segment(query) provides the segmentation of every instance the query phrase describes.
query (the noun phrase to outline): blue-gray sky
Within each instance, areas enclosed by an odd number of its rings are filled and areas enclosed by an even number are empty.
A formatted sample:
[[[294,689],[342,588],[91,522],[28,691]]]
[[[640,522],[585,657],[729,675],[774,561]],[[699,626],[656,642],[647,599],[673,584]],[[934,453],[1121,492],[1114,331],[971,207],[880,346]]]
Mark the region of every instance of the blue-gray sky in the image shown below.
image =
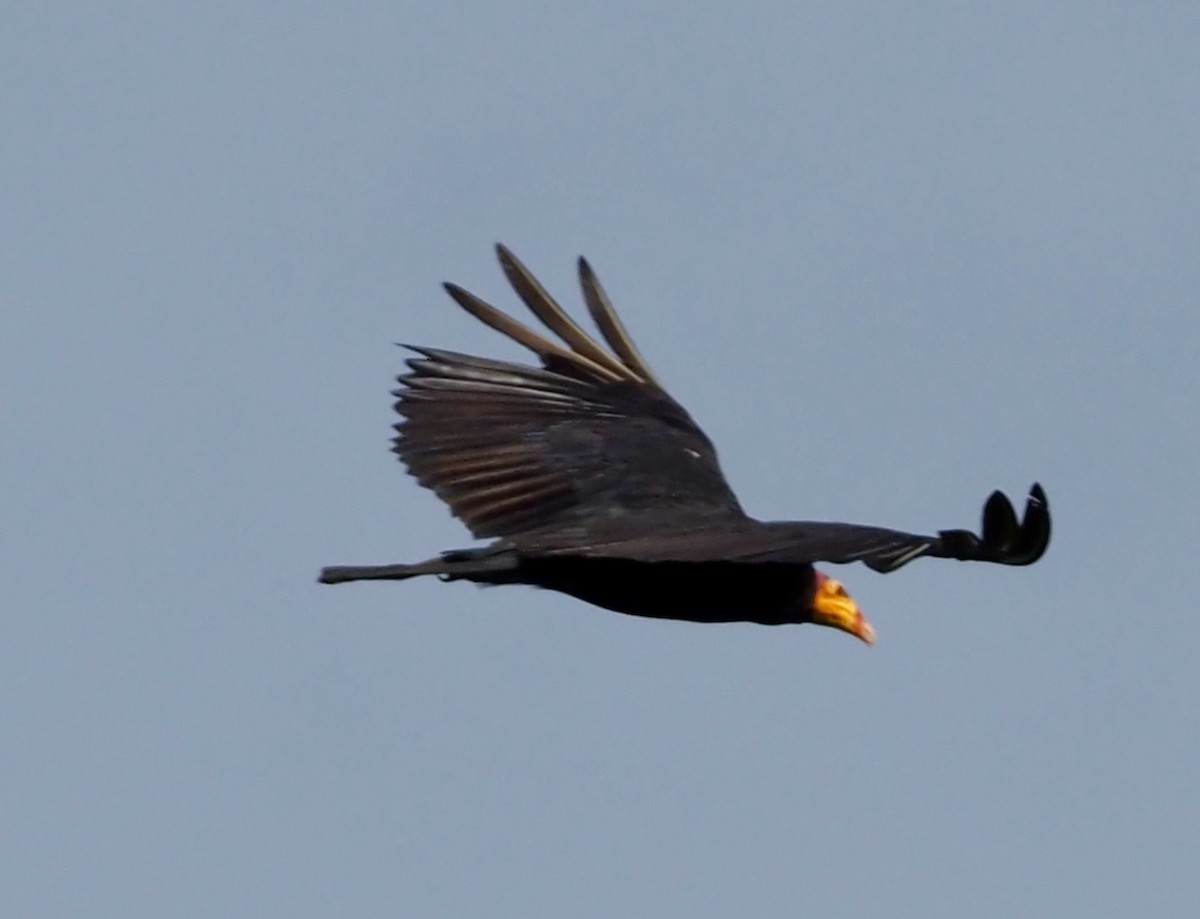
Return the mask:
[[[7,916],[694,916],[954,917],[1184,915],[1198,903],[1200,403],[1200,8],[1193,4],[522,3],[364,3],[63,3],[10,10],[0,40],[3,448],[0,911]],[[588,254],[653,366],[712,436],[746,508],[760,516],[846,519],[921,530],[974,525],[988,491],[1046,484],[1058,526],[1049,555],[1030,570],[926,561],[884,578],[860,567],[838,569],[881,633],[875,648],[817,627],[701,626],[627,619],[548,592],[425,583],[316,586],[320,565],[414,560],[470,541],[437,501],[407,478],[387,449],[397,339],[516,357],[519,352],[457,311],[437,285],[447,278],[514,308],[489,247],[507,241],[564,301],[577,306],[572,259]]]

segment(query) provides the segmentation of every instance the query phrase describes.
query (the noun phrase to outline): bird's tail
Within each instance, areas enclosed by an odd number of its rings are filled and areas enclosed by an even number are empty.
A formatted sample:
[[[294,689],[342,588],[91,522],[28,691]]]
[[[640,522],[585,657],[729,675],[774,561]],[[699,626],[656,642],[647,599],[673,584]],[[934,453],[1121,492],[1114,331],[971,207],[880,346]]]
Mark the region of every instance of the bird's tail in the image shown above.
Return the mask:
[[[337,566],[323,568],[318,579],[320,583],[335,584],[361,580],[400,580],[427,575],[436,575],[445,580],[456,580],[463,579],[486,582],[497,582],[496,573],[516,569],[519,563],[516,553],[508,549],[486,548],[448,551],[436,558],[413,564],[396,564],[377,566]]]
[[[339,566],[322,568],[318,579],[320,583],[334,584],[360,580],[401,580],[422,575],[440,573],[440,569],[437,565],[438,559],[416,564],[398,564],[378,566]]]

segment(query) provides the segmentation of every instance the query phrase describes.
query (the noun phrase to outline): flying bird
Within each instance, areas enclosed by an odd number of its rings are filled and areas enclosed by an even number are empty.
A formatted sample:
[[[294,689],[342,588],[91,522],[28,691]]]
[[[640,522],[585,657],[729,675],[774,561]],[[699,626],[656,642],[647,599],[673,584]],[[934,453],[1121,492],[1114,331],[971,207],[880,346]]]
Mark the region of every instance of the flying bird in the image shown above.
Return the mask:
[[[1039,484],[1032,485],[1020,521],[1007,497],[996,490],[984,504],[981,530],[948,529],[931,536],[836,522],[758,521],[744,512],[722,473],[713,444],[682,406],[663,387],[630,337],[588,261],[580,257],[577,267],[584,300],[604,345],[579,326],[508,249],[498,245],[499,263],[520,300],[558,340],[548,339],[455,284],[443,285],[453,300],[476,319],[535,353],[540,367],[405,344],[413,354],[398,381],[394,451],[419,483],[433,491],[485,546],[447,551],[415,564],[324,568],[319,581],[398,580],[427,575],[485,585],[524,584],[555,590],[610,610],[639,616],[700,622],[814,623],[840,629],[871,644],[876,633],[841,582],[813,566],[861,561],[877,572],[891,572],[922,556],[1024,566],[1040,559],[1052,532],[1047,498]]]

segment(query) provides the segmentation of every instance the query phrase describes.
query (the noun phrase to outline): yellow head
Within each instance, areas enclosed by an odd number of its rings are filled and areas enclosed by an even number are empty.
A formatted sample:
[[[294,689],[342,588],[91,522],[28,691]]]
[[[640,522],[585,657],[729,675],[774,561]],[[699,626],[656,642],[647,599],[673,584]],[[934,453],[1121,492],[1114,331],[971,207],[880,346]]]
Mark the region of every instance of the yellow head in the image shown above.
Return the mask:
[[[869,644],[875,642],[875,631],[841,583],[817,570],[816,575],[816,588],[811,607],[811,622],[836,628],[849,633]]]

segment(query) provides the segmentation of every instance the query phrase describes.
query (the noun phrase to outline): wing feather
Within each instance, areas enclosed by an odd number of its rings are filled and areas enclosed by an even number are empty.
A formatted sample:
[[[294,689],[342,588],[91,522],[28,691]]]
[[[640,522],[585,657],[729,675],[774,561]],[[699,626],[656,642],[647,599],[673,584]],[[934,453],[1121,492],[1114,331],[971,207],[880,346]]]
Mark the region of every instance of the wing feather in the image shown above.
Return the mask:
[[[621,379],[622,375],[582,355],[562,348],[513,319],[468,291],[451,283],[445,283],[444,288],[461,307],[481,322],[531,350],[549,365],[556,366],[560,364],[573,367],[601,380],[613,381]]]
[[[523,302],[563,344],[540,335],[464,289],[446,284],[451,297],[470,314],[538,355],[541,368],[427,347],[403,346],[414,352],[396,392],[399,421],[393,448],[419,483],[433,490],[478,537],[513,537],[528,533],[589,535],[617,521],[645,530],[660,529],[689,510],[737,520],[744,516],[723,477],[711,442],[652,376],[589,268],[583,284],[588,303],[611,353],[576,324],[508,249],[496,248],[505,273]]]
[[[717,559],[747,563],[846,563],[861,561],[878,572],[889,573],[922,556],[948,558],[1022,566],[1036,562],[1046,550],[1050,537],[1049,505],[1040,484],[1030,489],[1023,518],[1019,522],[1009,500],[1000,491],[992,494],[985,506],[981,536],[966,530],[944,530],[934,537],[884,528],[825,522],[761,522],[748,518],[739,521],[695,519],[671,533],[635,534],[619,524],[591,542],[582,541],[581,534],[541,536],[515,540],[518,549],[550,555],[625,558],[646,562],[703,562]]]
[[[635,371],[641,379],[662,388],[660,384],[628,333],[594,271],[584,257],[578,259],[578,272],[586,304],[593,320],[601,331],[606,341],[627,367]]]
[[[590,360],[616,375],[616,378],[640,381],[638,376],[627,366],[607,352],[593,339],[568,315],[517,257],[505,246],[498,244],[496,248],[499,260],[506,275],[514,289],[525,304],[537,318],[568,345],[577,356]]]

